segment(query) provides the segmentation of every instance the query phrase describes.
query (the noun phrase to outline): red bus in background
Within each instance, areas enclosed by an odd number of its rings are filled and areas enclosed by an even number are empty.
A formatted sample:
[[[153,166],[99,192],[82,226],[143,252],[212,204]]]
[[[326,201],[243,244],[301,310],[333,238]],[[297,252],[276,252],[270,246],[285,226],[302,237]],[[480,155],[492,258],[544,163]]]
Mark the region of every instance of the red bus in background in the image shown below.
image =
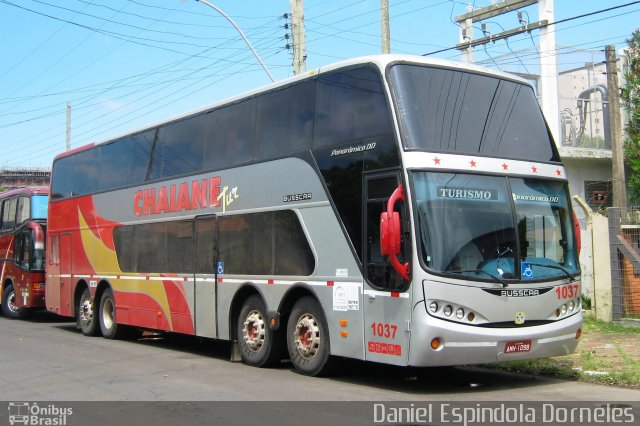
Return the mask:
[[[49,193],[49,187],[25,187],[5,192],[0,194],[0,278],[1,308],[4,315],[14,319],[26,317],[32,310],[45,307],[45,243],[47,212]]]

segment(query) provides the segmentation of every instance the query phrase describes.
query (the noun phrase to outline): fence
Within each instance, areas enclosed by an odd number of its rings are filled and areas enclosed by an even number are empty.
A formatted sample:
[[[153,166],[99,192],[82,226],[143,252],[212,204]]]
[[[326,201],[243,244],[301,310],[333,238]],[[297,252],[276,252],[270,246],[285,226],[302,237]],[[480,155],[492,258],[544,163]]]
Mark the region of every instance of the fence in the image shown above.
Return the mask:
[[[624,318],[640,318],[640,207],[629,207],[626,211],[618,208],[608,208],[611,269],[612,279],[612,315],[614,320]]]

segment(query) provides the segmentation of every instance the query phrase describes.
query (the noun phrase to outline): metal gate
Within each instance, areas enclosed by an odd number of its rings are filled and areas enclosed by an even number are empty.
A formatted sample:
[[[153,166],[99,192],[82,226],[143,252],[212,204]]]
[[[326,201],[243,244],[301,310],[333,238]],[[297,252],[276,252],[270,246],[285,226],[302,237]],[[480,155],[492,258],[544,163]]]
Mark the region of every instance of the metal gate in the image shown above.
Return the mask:
[[[619,208],[608,208],[612,284],[612,315],[614,320],[624,318],[640,318],[640,207],[629,207],[626,211]]]

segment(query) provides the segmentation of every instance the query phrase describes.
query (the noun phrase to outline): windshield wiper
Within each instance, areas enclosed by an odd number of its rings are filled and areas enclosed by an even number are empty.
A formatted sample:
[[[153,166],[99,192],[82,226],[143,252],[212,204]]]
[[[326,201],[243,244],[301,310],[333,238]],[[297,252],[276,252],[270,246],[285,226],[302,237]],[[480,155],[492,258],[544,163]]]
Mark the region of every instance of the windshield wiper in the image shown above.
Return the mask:
[[[480,269],[473,269],[473,270],[451,271],[447,271],[449,272],[458,273],[456,274],[473,273],[483,273],[492,278],[494,281],[503,285],[503,287],[507,287],[508,283],[502,279],[484,270]]]
[[[565,268],[559,265],[544,264],[527,262],[522,262],[533,266],[546,267],[553,269],[561,270],[569,279],[571,283],[572,282],[576,281],[572,274]]]

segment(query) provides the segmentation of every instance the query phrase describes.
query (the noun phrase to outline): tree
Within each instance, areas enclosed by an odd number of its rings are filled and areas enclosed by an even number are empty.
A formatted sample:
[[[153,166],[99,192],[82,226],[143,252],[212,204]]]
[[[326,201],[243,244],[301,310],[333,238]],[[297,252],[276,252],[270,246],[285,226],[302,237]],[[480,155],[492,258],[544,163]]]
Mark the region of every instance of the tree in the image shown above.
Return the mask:
[[[627,60],[628,67],[624,74],[625,83],[622,89],[621,97],[625,104],[626,109],[628,113],[628,122],[625,128],[625,134],[624,149],[626,162],[630,170],[630,174],[627,179],[628,185],[628,192],[632,202],[640,202],[640,29],[636,29],[632,34],[631,38],[627,40],[628,48],[625,55]]]

